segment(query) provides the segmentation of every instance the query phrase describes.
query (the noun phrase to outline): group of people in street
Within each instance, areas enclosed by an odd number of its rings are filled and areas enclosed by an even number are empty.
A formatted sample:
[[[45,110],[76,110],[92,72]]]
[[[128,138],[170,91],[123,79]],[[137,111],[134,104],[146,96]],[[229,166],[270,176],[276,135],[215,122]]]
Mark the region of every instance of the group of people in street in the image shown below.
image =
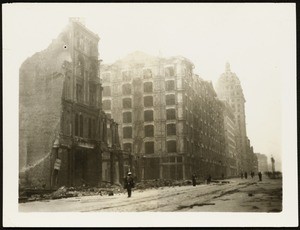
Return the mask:
[[[132,176],[132,173],[129,171],[124,179],[124,189],[126,189],[127,190],[128,198],[130,198],[132,193],[132,188],[134,188],[135,184],[134,180]],[[195,173],[193,173],[192,176],[192,185],[195,186],[196,186],[196,183],[197,177]],[[241,177],[243,180],[244,176],[246,180],[248,176],[247,173],[248,172],[241,173]],[[212,178],[211,175],[208,175],[207,180],[207,184],[210,184]],[[262,181],[262,173],[260,172],[258,172],[259,181]],[[254,178],[255,174],[256,173],[252,172],[250,174],[251,178]],[[224,179],[224,174],[222,174],[222,179]]]
[[[248,172],[243,172],[245,173],[241,172],[241,179],[245,178],[246,180],[248,176],[247,173]],[[259,181],[262,181],[262,173],[260,172],[258,172]],[[255,174],[256,173],[252,172],[250,174],[251,178],[254,178]]]

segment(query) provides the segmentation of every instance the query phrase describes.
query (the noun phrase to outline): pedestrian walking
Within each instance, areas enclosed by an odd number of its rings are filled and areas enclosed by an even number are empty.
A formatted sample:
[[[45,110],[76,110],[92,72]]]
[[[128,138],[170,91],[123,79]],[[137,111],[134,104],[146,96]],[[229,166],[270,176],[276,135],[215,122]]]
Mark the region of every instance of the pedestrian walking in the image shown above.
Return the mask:
[[[241,173],[241,179],[245,178],[244,177],[244,175],[242,171]]]
[[[126,179],[125,177],[124,185],[124,189],[127,189],[128,197],[128,198],[131,197],[132,189],[133,187],[134,189],[134,181],[132,177],[132,173],[130,172],[128,172]]]
[[[211,175],[208,175],[207,182],[207,184],[210,184],[211,180]]]
[[[193,186],[196,186],[196,181],[197,177],[195,173],[193,173],[192,178],[192,182]]]
[[[262,173],[260,172],[258,173],[259,179],[259,181],[262,181]]]
[[[254,172],[251,172],[251,178],[255,177],[254,176]]]
[[[245,179],[247,179],[247,172],[245,172],[244,175],[245,175]]]

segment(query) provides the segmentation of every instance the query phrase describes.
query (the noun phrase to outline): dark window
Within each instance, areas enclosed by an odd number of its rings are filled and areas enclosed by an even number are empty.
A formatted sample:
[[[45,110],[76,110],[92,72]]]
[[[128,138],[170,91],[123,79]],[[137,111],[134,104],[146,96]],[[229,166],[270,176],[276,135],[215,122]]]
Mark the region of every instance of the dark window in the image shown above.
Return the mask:
[[[103,96],[111,96],[111,90],[110,86],[104,86],[103,89]]]
[[[78,127],[79,123],[79,117],[77,113],[75,116],[75,136],[78,136],[79,135],[79,131]]]
[[[151,96],[145,96],[144,99],[144,106],[146,107],[153,106],[153,97]]]
[[[166,81],[166,91],[176,90],[175,89],[175,81],[173,80],[168,80],[170,81]]]
[[[168,109],[167,108],[166,113],[167,120],[171,120],[176,119],[176,113],[175,109]]]
[[[153,154],[154,152],[154,142],[145,142],[145,154]]]
[[[170,135],[176,135],[176,124],[167,124],[167,133],[168,137]]]
[[[123,101],[123,108],[126,108],[124,109],[128,108],[132,108],[132,103],[131,98],[124,98]]]
[[[175,105],[175,95],[173,94],[169,94],[171,95],[166,95],[166,105]]]
[[[79,117],[80,122],[79,127],[80,132],[79,135],[81,137],[83,137],[83,117],[81,114]]]
[[[153,83],[151,82],[145,82],[144,85],[144,92],[149,93],[153,92]]]
[[[122,87],[122,91],[123,95],[130,95],[131,93],[131,85],[129,84],[124,84]]]
[[[123,138],[132,138],[132,127],[124,127],[123,130]]]
[[[144,128],[145,133],[145,137],[153,137],[154,135],[154,126],[152,125],[146,125]]]
[[[123,123],[131,123],[132,121],[132,113],[130,112],[124,112],[123,115]]]
[[[172,141],[174,140],[170,141],[167,141],[167,151],[168,153],[172,153],[176,152],[176,141]]]
[[[127,152],[132,152],[132,144],[130,143],[124,143],[123,146],[123,150]]]
[[[103,103],[103,110],[111,110],[111,100],[104,100]]]
[[[144,121],[153,121],[153,111],[151,110],[146,110],[148,111],[144,111]]]

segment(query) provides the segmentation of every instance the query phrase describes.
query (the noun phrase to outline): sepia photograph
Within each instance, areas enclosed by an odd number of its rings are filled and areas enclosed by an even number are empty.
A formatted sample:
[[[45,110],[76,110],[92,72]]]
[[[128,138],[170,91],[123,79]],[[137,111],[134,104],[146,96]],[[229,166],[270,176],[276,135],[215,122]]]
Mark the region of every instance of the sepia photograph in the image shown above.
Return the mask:
[[[263,227],[298,226],[296,82],[296,5],[291,3],[73,3],[15,3],[3,5],[3,128],[3,197],[5,226],[38,227],[158,227],[217,226]]]

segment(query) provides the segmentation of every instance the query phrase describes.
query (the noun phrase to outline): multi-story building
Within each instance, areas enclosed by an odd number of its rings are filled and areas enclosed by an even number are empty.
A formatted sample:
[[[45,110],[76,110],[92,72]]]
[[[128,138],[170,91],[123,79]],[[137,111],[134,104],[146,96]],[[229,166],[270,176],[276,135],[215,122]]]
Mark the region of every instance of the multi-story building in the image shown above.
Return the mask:
[[[222,74],[218,80],[216,87],[216,91],[220,99],[225,100],[230,104],[232,108],[234,113],[237,130],[236,134],[237,156],[240,163],[239,169],[240,173],[245,171],[249,172],[253,169],[249,160],[253,156],[249,152],[248,140],[246,132],[245,100],[243,92],[240,81],[235,73],[231,72],[229,64],[227,62],[226,67],[226,71]]]
[[[69,24],[58,37],[52,42],[48,48],[35,54],[24,62],[20,68],[20,108],[19,119],[20,123],[19,168],[21,177],[21,184],[27,187],[53,187],[63,185],[71,186],[96,185],[106,180],[113,182],[117,181],[119,177],[123,177],[124,158],[119,146],[118,133],[118,125],[112,120],[107,118],[102,109],[102,87],[100,83],[99,72],[98,47],[99,36],[90,31],[79,19],[70,19]]]
[[[266,155],[258,153],[255,153],[256,157],[257,155],[258,165],[258,171],[264,173],[262,172],[267,172],[269,171],[268,166],[268,160]]]
[[[217,98],[211,82],[206,82],[193,73],[193,63],[184,57],[162,58],[147,55],[141,52],[136,52],[112,64],[101,66],[101,76],[103,84],[103,108],[107,115],[112,117],[119,125],[120,138],[123,149],[129,151],[139,159],[136,173],[139,179],[152,179],[156,178],[175,179],[182,179],[189,178],[193,172],[206,177],[209,174],[220,177],[225,168],[224,135],[224,125],[222,113],[222,104]]]
[[[225,151],[227,163],[226,175],[224,176],[236,176],[238,172],[238,170],[240,163],[239,159],[237,158],[236,139],[236,127],[234,114],[232,110],[232,108],[228,103],[227,101],[223,100],[223,110],[224,122],[225,142]]]

